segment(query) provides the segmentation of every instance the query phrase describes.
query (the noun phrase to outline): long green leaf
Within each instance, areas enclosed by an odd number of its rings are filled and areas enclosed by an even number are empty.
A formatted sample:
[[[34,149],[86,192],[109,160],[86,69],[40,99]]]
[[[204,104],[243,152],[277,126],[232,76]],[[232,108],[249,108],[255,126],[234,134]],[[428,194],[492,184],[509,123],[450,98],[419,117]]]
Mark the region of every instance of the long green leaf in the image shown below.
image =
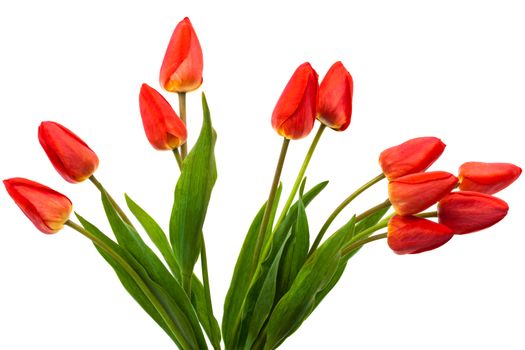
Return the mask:
[[[224,308],[224,313],[222,323],[222,329],[224,341],[227,349],[231,348],[232,328],[238,316],[252,278],[252,266],[254,250],[262,219],[266,206],[266,202],[261,208],[253,220],[250,226],[237,260],[228,292],[225,299]],[[278,186],[274,203],[274,207],[277,208],[282,190],[282,186]],[[273,215],[271,217],[275,215],[276,210],[272,210]],[[270,230],[272,225],[269,223]]]
[[[165,234],[161,227],[153,218],[126,194],[126,200],[129,208],[146,231],[165,259],[177,280],[180,284],[181,279],[179,266]],[[196,312],[202,326],[209,338],[214,340],[215,345],[220,342],[221,334],[219,324],[213,315],[211,321],[209,319],[213,312],[209,309],[205,300],[204,288],[202,283],[193,273],[192,278],[191,302]]]
[[[350,258],[354,256],[360,249],[360,247],[346,256],[341,258],[341,261],[336,272],[329,283],[316,297],[315,308],[333,288],[337,283],[341,277],[345,270],[348,262]],[[355,229],[355,235],[377,224],[390,208],[384,208],[373,214],[365,218],[357,223]],[[345,243],[349,242],[347,240]]]
[[[103,250],[94,244],[95,248],[114,270],[126,290],[146,312],[172,339],[180,348],[180,344],[175,336],[170,331],[163,319],[144,293],[136,283],[120,264],[117,262]],[[111,247],[127,260],[129,260],[128,254],[123,250],[119,246],[92,224],[77,213],[76,215],[83,227]]]
[[[232,329],[232,335],[231,348],[234,349],[244,348],[249,337],[257,336],[254,332],[257,327],[251,325],[263,325],[267,318],[269,312],[276,301],[275,299],[276,287],[272,282],[276,277],[272,275],[268,275],[274,262],[280,263],[281,252],[287,240],[291,227],[295,224],[299,204],[295,203],[291,208],[280,225],[276,230],[271,241],[268,242],[269,248],[267,253],[255,273],[243,302],[241,309]],[[323,182],[311,189],[303,198],[304,205],[306,206],[322,191],[328,182]],[[270,309],[261,310],[256,314],[253,312],[259,300],[266,300],[265,307]],[[266,283],[266,289],[262,289]],[[266,306],[270,304],[269,299],[272,305]]]
[[[166,308],[173,318],[173,321],[182,326],[181,332],[190,340],[197,345],[199,349],[208,349],[197,317],[189,299],[183,289],[152,250],[143,241],[133,227],[126,224],[118,214],[105,193],[102,193],[102,199],[103,205],[111,227],[120,245],[132,255],[146,272],[146,276],[151,278],[149,284],[152,290]]]
[[[166,235],[158,223],[144,210],[126,194],[125,197],[128,207],[140,223],[152,241],[159,250],[173,273],[178,281],[180,281],[180,269],[175,259],[175,257]]]
[[[292,227],[290,237],[286,244],[279,269],[278,285],[277,300],[279,300],[288,290],[300,269],[306,260],[309,248],[309,227],[305,207],[302,199],[305,180],[303,181],[299,195],[297,215],[297,219]]]
[[[217,175],[214,151],[216,134],[212,126],[209,109],[203,93],[202,97],[203,113],[203,122],[200,134],[195,145],[184,161],[180,176],[175,189],[175,195],[170,224],[170,240],[182,273],[183,283],[191,277],[193,269],[201,250],[201,234],[211,194]]]
[[[290,289],[281,299],[276,306],[271,315],[266,330],[266,341],[264,349],[274,349],[296,330],[309,314],[315,303],[315,297],[329,282],[336,271],[341,257],[340,250],[347,236],[352,235],[355,227],[355,217],[325,242],[313,253],[300,270]]]

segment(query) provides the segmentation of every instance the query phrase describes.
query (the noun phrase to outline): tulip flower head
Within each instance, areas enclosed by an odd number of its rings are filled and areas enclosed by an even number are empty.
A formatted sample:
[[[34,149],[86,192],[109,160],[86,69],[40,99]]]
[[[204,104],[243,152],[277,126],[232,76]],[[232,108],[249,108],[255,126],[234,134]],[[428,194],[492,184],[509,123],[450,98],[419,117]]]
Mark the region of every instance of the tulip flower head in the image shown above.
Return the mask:
[[[160,73],[160,83],[163,88],[168,91],[181,93],[196,90],[202,84],[203,58],[202,50],[198,39],[190,20],[186,17],[177,25],[169,42],[161,68]]]
[[[438,206],[438,216],[439,222],[451,228],[455,234],[464,234],[478,231],[489,227],[497,223],[505,217],[509,208],[506,202],[493,196],[481,193],[468,191],[454,192],[449,194],[439,201]]]
[[[453,190],[457,184],[458,180],[455,176],[449,173],[441,171],[417,173],[404,176],[391,181],[388,186],[389,199],[398,215],[410,215],[418,213],[426,209],[436,203],[447,194]]]
[[[319,100],[317,110],[317,118],[320,122],[333,129],[339,131],[344,131],[350,124],[352,112],[353,82],[352,77],[340,61],[332,65],[320,85],[319,90]]]
[[[61,229],[68,220],[72,210],[72,203],[67,197],[45,186],[27,179],[19,178],[11,178],[3,181],[8,193],[23,212],[41,232],[48,234],[55,233]]]
[[[39,141],[51,162],[59,174],[67,181],[73,183],[82,182],[91,176],[97,169],[99,162],[97,155],[91,149],[91,148],[74,133],[60,124],[55,122],[46,121],[41,123],[38,132]]]
[[[494,163],[472,162],[466,162],[459,169],[460,190],[480,192],[488,194],[493,194],[499,192],[511,184],[520,176],[522,169],[513,164],[507,163]]]
[[[143,84],[140,91],[139,100],[140,110],[143,124],[146,135],[151,145],[158,150],[171,150],[177,148],[187,141],[187,131],[184,123],[178,116],[166,99],[157,91],[146,84]]]
[[[311,131],[315,121],[317,104],[318,80],[318,75],[309,63],[304,63],[296,69],[281,95],[276,105],[272,115],[272,125],[274,129],[280,135],[288,139],[299,139],[307,136]]]
[[[379,162],[385,176],[390,180],[406,175],[419,172],[423,172],[435,162],[443,152],[446,146],[441,140],[435,137],[419,137],[407,141],[399,145],[384,150],[380,155]]]
[[[426,219],[412,216],[402,216],[397,215],[389,219],[387,241],[390,248],[397,254],[417,254],[437,248],[443,245],[453,237],[453,231],[446,226]]]

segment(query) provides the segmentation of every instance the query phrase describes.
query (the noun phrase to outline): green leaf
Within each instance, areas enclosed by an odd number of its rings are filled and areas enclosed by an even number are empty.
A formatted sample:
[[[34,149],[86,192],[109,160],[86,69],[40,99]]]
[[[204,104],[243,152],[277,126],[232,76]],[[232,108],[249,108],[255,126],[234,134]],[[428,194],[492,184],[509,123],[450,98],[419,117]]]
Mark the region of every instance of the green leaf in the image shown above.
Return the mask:
[[[302,267],[289,290],[281,299],[275,307],[270,317],[266,330],[266,343],[264,349],[274,349],[293,333],[308,316],[315,305],[315,297],[329,282],[336,271],[341,257],[340,249],[346,238],[352,235],[355,228],[355,216],[345,225],[322,244],[308,259]]]
[[[183,289],[155,254],[144,242],[135,230],[135,229],[124,222],[115,210],[106,194],[102,192],[102,202],[111,227],[121,247],[128,251],[133,258],[138,262],[133,266],[137,271],[142,270],[142,276],[148,283],[149,287],[170,314],[174,322],[182,327],[181,331],[186,338],[193,341],[199,349],[208,349],[197,317],[189,299]]]
[[[140,223],[152,241],[159,250],[173,273],[178,281],[180,281],[180,269],[175,259],[173,251],[164,232],[158,223],[134,201],[126,194],[125,197],[128,207]]]
[[[181,282],[180,270],[164,231],[153,218],[126,194],[126,200],[129,208],[143,227],[151,239],[157,247],[165,259],[178,282]],[[221,337],[219,324],[213,315],[212,320],[210,325],[209,315],[212,315],[212,311],[208,309],[205,299],[204,288],[202,283],[193,273],[192,278],[191,302],[196,312],[200,322],[203,328],[210,339],[215,339],[215,343],[220,342]]]
[[[230,285],[228,292],[225,299],[222,326],[223,335],[226,348],[231,348],[232,337],[233,333],[232,330],[238,317],[249,286],[253,276],[252,266],[254,251],[263,215],[266,207],[266,202],[261,208],[253,220],[250,226],[237,260]],[[274,208],[277,208],[282,190],[282,186],[278,186],[274,203]],[[272,210],[271,218],[275,216],[276,210]],[[269,223],[270,230],[272,225]]]
[[[180,344],[176,338],[170,331],[163,319],[144,293],[132,278],[125,270],[122,266],[103,250],[94,244],[96,249],[114,270],[125,289],[154,321],[166,332],[180,348]],[[122,250],[119,246],[92,224],[77,213],[75,214],[84,228],[113,248],[118,254],[124,257],[128,255],[126,252]]]
[[[275,280],[276,276],[270,274],[272,266],[279,264],[281,255],[289,235],[291,227],[295,224],[299,204],[295,203],[290,209],[279,227],[277,227],[272,239],[268,242],[269,246],[268,251],[255,273],[243,302],[242,307],[237,320],[232,330],[232,348],[237,349],[249,346],[251,342],[255,340],[256,334],[260,329],[266,320],[275,302],[276,284],[272,282]],[[304,195],[303,200],[305,207],[324,189],[328,182],[324,182],[317,185]],[[264,303],[255,315],[254,310],[259,300],[264,301]]]
[[[316,296],[315,308],[333,288],[337,283],[341,277],[344,272],[348,262],[350,258],[354,256],[360,249],[359,248],[342,258],[337,270],[329,284]],[[371,215],[368,216],[358,222],[355,229],[355,235],[373,226],[379,222],[389,209],[390,208],[384,208]],[[348,244],[348,239],[344,242]]]
[[[303,196],[302,191],[303,191],[306,178],[302,183],[297,204],[297,217],[291,231],[290,237],[287,242],[285,247],[281,264],[279,268],[278,287],[277,300],[279,300],[288,290],[300,269],[306,260],[309,248],[309,227],[305,208],[302,197]]]
[[[211,194],[217,175],[214,151],[214,147],[216,139],[216,134],[212,127],[209,109],[203,93],[202,97],[203,113],[203,123],[199,137],[195,145],[184,161],[180,176],[175,189],[175,195],[170,224],[170,239],[173,249],[181,270],[183,281],[191,278],[192,272],[201,250],[202,230]]]

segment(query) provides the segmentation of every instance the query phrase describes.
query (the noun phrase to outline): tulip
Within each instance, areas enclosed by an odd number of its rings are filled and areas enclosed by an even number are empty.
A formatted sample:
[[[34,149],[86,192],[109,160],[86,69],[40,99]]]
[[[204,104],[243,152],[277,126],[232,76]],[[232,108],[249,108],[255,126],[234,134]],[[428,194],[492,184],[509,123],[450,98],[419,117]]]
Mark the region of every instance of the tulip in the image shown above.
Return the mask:
[[[353,78],[340,61],[332,65],[319,87],[319,101],[317,109],[317,118],[320,122],[333,129],[339,131],[343,131],[350,125],[352,110],[353,84]]]
[[[459,169],[460,190],[480,192],[488,194],[493,194],[498,192],[510,185],[520,176],[522,169],[515,165],[508,163],[494,163],[472,162],[466,162]]]
[[[453,236],[453,231],[446,226],[429,220],[412,216],[402,216],[396,215],[389,220],[388,227],[387,241],[390,248],[397,254],[415,254],[431,250],[440,247],[450,240]]]
[[[202,50],[197,36],[189,19],[186,17],[177,25],[170,39],[160,71],[160,84],[166,91],[181,93],[196,90],[202,84],[203,58]]]
[[[72,211],[72,202],[65,196],[44,185],[22,178],[12,178],[3,181],[8,193],[23,212],[41,232],[48,234],[52,234],[63,228],[64,224],[67,222]]]
[[[506,202],[500,199],[490,195],[476,192],[465,191],[451,193],[439,201],[438,206],[438,216],[439,222],[451,228],[455,234],[464,234],[478,231],[489,227],[497,223],[505,217],[509,208]]]
[[[409,140],[399,145],[386,149],[380,154],[379,163],[386,177],[390,180],[413,173],[423,172],[435,162],[443,152],[446,146],[441,140],[435,137],[422,137]]]
[[[157,91],[146,84],[143,84],[140,91],[139,100],[140,110],[143,124],[146,135],[151,145],[158,150],[172,150],[179,147],[186,142],[187,135],[187,131],[184,123],[178,116],[166,99]]]
[[[315,122],[317,101],[318,79],[318,75],[309,63],[304,63],[297,68],[281,95],[276,105],[272,115],[272,125],[274,129],[280,135],[288,139],[299,139],[307,136],[311,131]]]
[[[98,166],[99,161],[97,155],[90,149],[88,145],[72,132],[63,126],[55,122],[46,121],[42,122],[38,130],[38,135],[40,143],[57,172],[67,181],[73,183],[81,182],[88,178],[94,173]]]
[[[455,176],[449,173],[441,171],[418,173],[404,176],[391,181],[388,186],[389,199],[398,215],[410,215],[418,213],[426,209],[436,203],[447,194],[454,189],[457,184],[458,180]]]

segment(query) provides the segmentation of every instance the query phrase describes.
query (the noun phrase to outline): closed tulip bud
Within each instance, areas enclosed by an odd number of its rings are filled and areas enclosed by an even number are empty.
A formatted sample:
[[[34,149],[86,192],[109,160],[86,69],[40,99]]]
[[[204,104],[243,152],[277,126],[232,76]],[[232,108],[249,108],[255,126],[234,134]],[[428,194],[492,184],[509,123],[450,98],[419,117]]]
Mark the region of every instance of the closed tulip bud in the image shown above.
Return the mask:
[[[281,95],[276,105],[272,115],[272,125],[274,129],[280,135],[288,139],[299,139],[307,136],[311,131],[315,122],[317,101],[318,79],[318,75],[309,63],[304,63],[297,68]]]
[[[143,84],[140,91],[139,100],[140,110],[143,124],[146,135],[151,145],[158,150],[171,150],[177,148],[187,141],[187,131],[184,123],[178,116],[166,99],[157,91],[146,84]]]
[[[94,173],[98,166],[99,162],[97,155],[90,149],[88,145],[75,134],[63,126],[55,122],[46,121],[41,123],[38,132],[39,141],[51,162],[59,174],[67,181],[73,183],[82,182],[88,178]]]
[[[522,169],[515,165],[508,163],[494,163],[472,162],[466,162],[459,169],[460,190],[480,192],[488,194],[493,194],[498,192],[510,185],[520,176]]]
[[[317,110],[317,118],[320,122],[333,129],[339,131],[344,131],[350,124],[352,112],[353,82],[352,77],[340,61],[332,65],[320,85],[319,90],[319,100]]]
[[[202,84],[203,58],[202,50],[197,36],[189,19],[186,17],[177,25],[169,42],[161,68],[160,73],[160,84],[167,91],[180,93],[196,90]]]
[[[47,234],[55,233],[61,229],[68,220],[72,210],[72,203],[67,197],[41,184],[22,178],[11,178],[3,181],[8,193],[23,212],[40,231]]]
[[[406,175],[424,171],[437,160],[444,150],[446,146],[441,140],[435,137],[422,137],[409,140],[399,145],[384,150],[380,155],[379,162],[385,176],[390,180]]]
[[[402,216],[396,215],[389,220],[387,239],[389,247],[397,254],[417,254],[437,248],[443,245],[453,237],[453,231],[445,225],[439,224],[429,220],[412,216]]]
[[[457,184],[458,180],[455,176],[447,172],[438,171],[433,172],[417,173],[404,176],[391,181],[388,186],[389,199],[398,215],[410,215],[418,213],[426,209],[436,203],[447,194],[453,190]]]
[[[481,193],[468,191],[452,192],[439,201],[438,206],[438,216],[439,222],[451,228],[455,234],[465,234],[481,230],[489,227],[497,223],[505,217],[509,208],[506,202],[493,196]]]

